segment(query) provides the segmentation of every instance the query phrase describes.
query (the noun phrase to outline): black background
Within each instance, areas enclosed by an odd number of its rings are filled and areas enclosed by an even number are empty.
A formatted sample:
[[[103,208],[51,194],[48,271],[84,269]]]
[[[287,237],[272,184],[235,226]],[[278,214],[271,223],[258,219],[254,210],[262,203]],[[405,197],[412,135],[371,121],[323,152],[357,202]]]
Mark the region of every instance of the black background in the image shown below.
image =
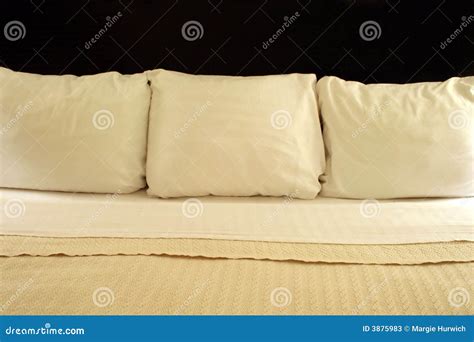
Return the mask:
[[[82,75],[114,70],[124,73],[133,73],[158,67],[190,73],[238,75],[257,75],[298,72],[315,73],[320,77],[328,74],[367,83],[384,82],[398,83],[443,80],[453,76],[474,75],[474,21],[443,50],[440,46],[460,25],[463,20],[474,14],[474,0],[433,1],[361,0],[355,1],[341,0],[323,1],[309,0],[287,1],[265,0],[141,0],[101,1],[11,0],[0,2],[0,21],[1,29],[12,20],[22,21],[26,29],[25,38],[14,41],[8,41],[2,33],[0,37],[0,64],[13,70],[49,74],[71,74]],[[202,38],[194,41],[186,41],[181,34],[182,25],[189,20],[199,21],[204,29]],[[375,20],[381,27],[380,38],[370,41],[363,40],[359,34],[360,25],[367,20]],[[115,15],[119,10],[123,16],[88,50],[84,45],[106,24],[106,17]],[[277,40],[266,49],[262,46],[284,23],[284,18],[293,15],[297,10],[300,16]]]

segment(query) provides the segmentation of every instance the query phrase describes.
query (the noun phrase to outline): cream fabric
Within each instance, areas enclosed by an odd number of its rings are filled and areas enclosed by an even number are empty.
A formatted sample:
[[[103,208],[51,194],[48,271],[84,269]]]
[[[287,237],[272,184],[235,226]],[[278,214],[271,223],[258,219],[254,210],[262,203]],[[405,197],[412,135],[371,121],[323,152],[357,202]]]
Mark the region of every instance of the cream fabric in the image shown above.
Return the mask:
[[[429,263],[452,262],[465,262],[474,261],[474,242],[451,242],[400,244],[351,244],[284,243],[278,242],[223,240],[214,239],[158,238],[99,238],[83,237],[66,238],[0,235],[0,256],[12,257],[25,255],[36,256],[43,256],[64,255],[68,256],[119,255],[168,255],[194,257],[265,260],[283,261],[288,260],[312,262],[365,264],[404,264],[409,265]]]
[[[373,315],[378,314],[450,315],[473,314],[473,305],[468,296],[474,290],[472,280],[473,262],[451,262],[457,260],[473,260],[472,246],[462,247],[466,256],[456,250],[460,243],[390,246],[366,246],[362,247],[325,245],[320,254],[308,246],[291,248],[265,248],[270,243],[261,243],[245,249],[236,241],[222,241],[221,248],[209,248],[210,241],[205,241],[194,248],[198,255],[217,255],[210,257],[188,257],[190,243],[178,241],[161,241],[174,247],[162,249],[163,255],[100,255],[114,246],[135,245],[138,249],[153,242],[94,239],[43,239],[39,242],[26,237],[20,238],[0,238],[0,254],[5,246],[36,253],[39,245],[45,244],[42,255],[60,250],[87,255],[90,246],[98,245],[99,255],[72,257],[57,254],[45,257],[18,256],[0,258],[0,313],[13,315],[70,314],[143,314],[252,314],[256,315],[303,314]],[[301,250],[304,262],[282,261],[281,257],[291,258],[295,249]],[[269,259],[265,260],[249,260],[248,258]]]
[[[277,196],[290,195],[296,198],[310,199],[315,197],[320,189],[318,177],[324,170],[324,152],[314,91],[316,79],[314,75],[299,74],[253,77],[197,76],[162,70],[148,72],[152,90],[147,167],[147,179],[149,186],[149,194],[164,197],[217,195],[224,196],[249,196],[256,195]]]
[[[71,75],[57,76],[46,76],[16,72],[0,67],[0,161],[1,167],[0,186],[5,187],[49,190],[112,193],[127,193],[145,187],[145,169],[146,141],[150,92],[145,74],[124,76],[114,72],[89,76],[76,77]]]
[[[474,263],[450,263],[415,265],[367,265],[312,263],[285,261],[216,259],[163,256],[115,256],[69,257],[60,256],[0,258],[0,272],[3,280],[0,288],[1,314],[6,315],[283,315],[474,315],[472,295],[474,288],[471,280]]]
[[[348,82],[336,77],[325,77],[318,82],[317,89],[322,118],[325,143],[327,154],[327,168],[324,175],[320,178],[322,183],[322,196],[355,198],[451,197],[474,196],[474,77],[452,78],[444,82],[423,83],[399,85],[393,84],[378,84],[366,85],[356,82]]]
[[[0,207],[4,214],[0,223],[0,234],[60,237],[121,237],[144,238],[196,238],[319,243],[362,244],[394,244],[465,240],[474,241],[474,198],[456,199],[418,199],[367,201],[317,197],[313,200],[300,200],[288,198],[256,197],[243,198],[215,197],[160,199],[147,196],[144,191],[123,195],[86,194],[0,189]]]

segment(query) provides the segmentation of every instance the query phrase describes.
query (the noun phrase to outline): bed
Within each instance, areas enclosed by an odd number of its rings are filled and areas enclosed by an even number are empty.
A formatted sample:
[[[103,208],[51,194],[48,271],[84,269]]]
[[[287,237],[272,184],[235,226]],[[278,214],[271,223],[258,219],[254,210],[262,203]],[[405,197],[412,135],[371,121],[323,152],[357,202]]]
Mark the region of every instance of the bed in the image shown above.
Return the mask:
[[[5,213],[2,217],[0,243],[0,306],[1,313],[14,315],[73,314],[107,315],[112,314],[210,314],[275,315],[283,314],[366,315],[379,314],[442,315],[464,315],[473,313],[470,295],[474,288],[472,273],[474,257],[474,198],[385,200],[381,201],[320,198],[313,200],[299,200],[289,197],[278,198],[252,197],[247,198],[207,197],[196,199],[160,199],[147,197],[145,190],[129,194],[89,194],[1,189],[0,196]]]

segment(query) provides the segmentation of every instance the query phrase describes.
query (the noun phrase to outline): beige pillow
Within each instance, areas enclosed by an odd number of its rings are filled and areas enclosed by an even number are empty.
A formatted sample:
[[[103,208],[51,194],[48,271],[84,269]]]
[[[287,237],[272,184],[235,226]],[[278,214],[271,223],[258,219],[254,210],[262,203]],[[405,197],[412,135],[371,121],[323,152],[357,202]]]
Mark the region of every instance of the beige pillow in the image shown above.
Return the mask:
[[[223,196],[250,196],[254,195],[277,196],[287,196],[306,199],[314,198],[321,189],[317,179],[324,169],[324,152],[314,91],[316,79],[314,75],[297,74],[253,77],[197,76],[162,70],[148,72],[152,90],[147,165],[148,194],[163,197],[218,195]]]
[[[150,93],[145,74],[125,76],[115,72],[79,77],[70,75],[58,76],[46,76],[16,72],[0,67],[0,161],[1,167],[0,186],[4,187],[49,190],[107,193],[119,192],[124,193],[135,191],[145,186],[145,167],[147,124]]]
[[[356,82],[345,81],[336,77],[325,77],[318,82],[317,89],[320,108],[322,113],[324,138],[327,154],[327,168],[322,179],[322,196],[353,198],[453,197],[474,196],[473,174],[474,164],[473,146],[474,138],[474,77],[452,78],[444,82],[421,83],[400,85],[394,84],[376,84],[366,85]]]

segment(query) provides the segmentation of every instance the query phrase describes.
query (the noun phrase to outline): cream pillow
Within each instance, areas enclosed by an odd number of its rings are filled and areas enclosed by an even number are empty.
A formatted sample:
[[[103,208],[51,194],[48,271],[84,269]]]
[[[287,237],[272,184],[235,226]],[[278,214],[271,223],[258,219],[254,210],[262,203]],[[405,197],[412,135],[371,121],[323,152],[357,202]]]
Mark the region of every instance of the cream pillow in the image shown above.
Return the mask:
[[[124,193],[135,191],[145,186],[145,166],[147,126],[150,92],[145,74],[125,76],[115,72],[79,77],[70,75],[58,76],[46,76],[16,72],[0,67],[0,162],[1,166],[0,187],[50,190],[107,193],[119,192]]]
[[[421,83],[400,85],[394,84],[376,84],[366,85],[356,82],[345,81],[336,77],[325,77],[318,82],[317,89],[320,108],[322,113],[324,138],[327,154],[327,168],[321,179],[323,196],[352,198],[455,197],[474,196],[473,174],[474,164],[473,146],[474,138],[474,77],[452,78],[444,82]]]
[[[212,195],[227,196],[287,196],[306,199],[314,198],[320,190],[318,179],[324,168],[324,151],[314,90],[316,79],[314,75],[297,74],[253,77],[197,76],[162,70],[147,72],[152,90],[147,165],[148,194],[163,197],[196,196]]]

